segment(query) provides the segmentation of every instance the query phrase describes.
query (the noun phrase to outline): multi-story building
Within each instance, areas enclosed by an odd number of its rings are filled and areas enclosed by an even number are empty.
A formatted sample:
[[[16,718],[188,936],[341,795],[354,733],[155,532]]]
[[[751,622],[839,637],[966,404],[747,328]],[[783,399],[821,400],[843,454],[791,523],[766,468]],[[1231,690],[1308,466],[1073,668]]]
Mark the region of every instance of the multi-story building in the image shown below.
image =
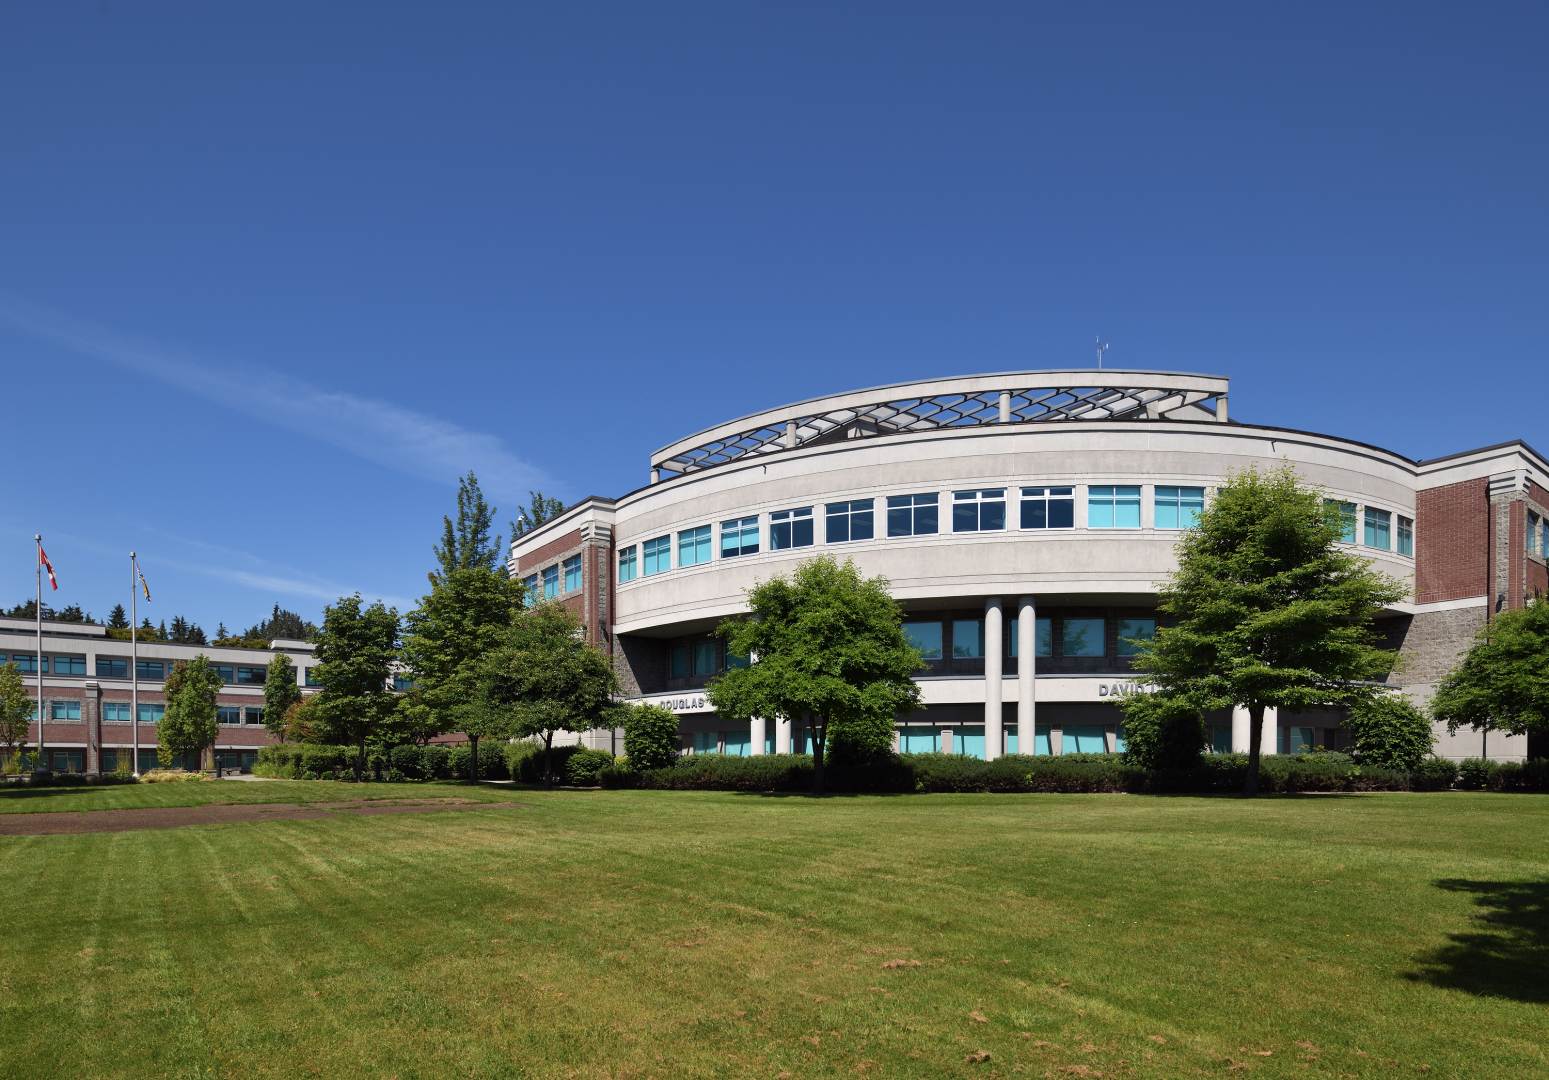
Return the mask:
[[[42,644],[42,731],[48,766],[55,772],[107,772],[131,763],[137,726],[141,771],[157,766],[157,723],[165,711],[164,682],[174,663],[205,655],[224,683],[218,697],[218,732],[214,748],[217,765],[229,769],[250,769],[260,747],[275,741],[263,725],[264,690],[268,664],[278,652],[290,655],[302,688],[314,687],[312,644],[278,639],[265,650],[139,640],[132,659],[130,641],[110,636],[105,626],[44,621]],[[38,676],[37,623],[32,619],[0,618],[0,660],[17,666],[36,702],[26,748],[38,748],[37,680]],[[198,761],[184,760],[177,763],[192,770],[201,767]],[[132,697],[137,697],[138,718],[132,716]]]
[[[897,723],[898,747],[982,755],[1122,749],[1122,717],[1114,699],[1132,685],[1133,642],[1155,632],[1157,586],[1175,566],[1174,545],[1228,475],[1285,463],[1340,508],[1345,543],[1403,584],[1408,596],[1385,613],[1381,627],[1401,655],[1392,682],[1422,705],[1490,618],[1549,590],[1549,461],[1520,440],[1422,461],[1347,438],[1242,422],[1229,417],[1227,378],[1180,373],[1072,370],[942,378],[832,395],[730,420],[652,453],[649,484],[617,498],[590,497],[512,543],[509,567],[537,598],[559,600],[577,611],[590,639],[609,651],[626,697],[665,705],[680,716],[684,751],[753,754],[803,748],[804,733],[779,720],[735,726],[714,714],[705,684],[734,662],[713,632],[722,619],[745,611],[747,590],[821,552],[854,559],[864,573],[884,576],[906,611],[906,631],[927,659],[919,678],[924,708]],[[1340,711],[1268,714],[1263,748],[1270,753],[1349,744]],[[1522,737],[1438,730],[1438,753],[1516,760],[1549,750]],[[1247,749],[1246,711],[1211,717],[1211,744],[1218,749]],[[585,741],[605,747],[617,734],[596,732]]]

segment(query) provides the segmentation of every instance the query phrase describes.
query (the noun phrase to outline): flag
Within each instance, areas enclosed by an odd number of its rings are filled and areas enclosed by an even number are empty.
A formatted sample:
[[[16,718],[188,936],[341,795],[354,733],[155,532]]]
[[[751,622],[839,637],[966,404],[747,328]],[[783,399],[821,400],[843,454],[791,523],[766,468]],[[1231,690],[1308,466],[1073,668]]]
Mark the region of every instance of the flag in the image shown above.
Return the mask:
[[[58,587],[57,580],[54,569],[52,565],[40,543],[38,549],[40,565],[46,570],[52,589],[57,591]]]
[[[135,565],[136,573],[146,601],[151,603],[151,595],[148,586],[143,575],[143,571],[139,569],[138,564]]]

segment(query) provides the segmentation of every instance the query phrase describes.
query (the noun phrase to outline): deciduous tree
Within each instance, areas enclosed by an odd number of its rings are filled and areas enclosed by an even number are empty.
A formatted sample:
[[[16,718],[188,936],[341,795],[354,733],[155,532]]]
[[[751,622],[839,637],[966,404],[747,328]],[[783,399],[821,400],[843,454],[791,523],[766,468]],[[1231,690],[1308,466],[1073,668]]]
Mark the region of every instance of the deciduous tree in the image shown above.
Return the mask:
[[[202,767],[210,767],[217,731],[217,701],[222,682],[219,674],[201,653],[190,661],[178,661],[164,684],[165,709],[158,726],[158,755],[163,765],[168,765],[176,754],[200,753]]]
[[[1464,726],[1483,731],[1498,731],[1510,734],[1549,733],[1549,600],[1539,599],[1522,609],[1505,611],[1495,616],[1482,630],[1458,667],[1444,678],[1431,702],[1432,716],[1448,725],[1450,732]]]
[[[327,741],[357,747],[356,780],[364,774],[367,739],[388,721],[397,701],[388,688],[392,664],[398,653],[399,620],[396,611],[378,601],[365,607],[359,594],[354,594],[325,609],[323,625],[317,636],[315,670],[321,690],[315,698]]]
[[[268,666],[264,690],[264,725],[271,733],[283,741],[286,733],[286,717],[290,707],[301,699],[302,694],[298,681],[295,667],[288,654],[280,653],[275,655]]]
[[[625,705],[621,711],[625,753],[632,768],[641,770],[671,766],[680,754],[679,720],[676,714],[662,706],[648,705]]]
[[[495,510],[485,499],[475,473],[471,471],[459,480],[456,521],[449,517],[443,519],[443,538],[434,550],[440,574],[444,576],[455,570],[478,568],[494,570],[501,564],[501,536],[491,536]],[[436,575],[432,574],[431,579],[433,585]]]
[[[33,709],[33,701],[27,691],[23,677],[13,663],[0,664],[0,745],[4,746],[7,763],[16,762],[19,749],[25,745]]]

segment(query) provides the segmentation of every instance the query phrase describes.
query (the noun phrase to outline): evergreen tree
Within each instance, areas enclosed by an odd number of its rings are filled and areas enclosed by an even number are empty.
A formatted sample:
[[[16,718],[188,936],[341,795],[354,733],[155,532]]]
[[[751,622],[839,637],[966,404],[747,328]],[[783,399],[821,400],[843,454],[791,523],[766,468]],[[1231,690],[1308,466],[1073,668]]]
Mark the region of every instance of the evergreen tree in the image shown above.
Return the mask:
[[[78,604],[70,604],[61,609],[54,617],[55,621],[73,623],[85,623],[91,621],[89,616]]]
[[[111,611],[107,626],[111,629],[127,629],[129,625],[126,610],[122,604],[116,604]]]
[[[495,510],[485,499],[475,474],[471,471],[459,480],[456,521],[449,517],[443,517],[443,538],[433,551],[442,577],[458,569],[480,568],[494,570],[500,566],[502,550],[501,539],[498,535],[491,538]],[[436,575],[432,573],[431,580],[434,586]]]
[[[218,623],[216,634],[216,639],[219,640],[225,639],[229,636],[228,631],[223,621]]]
[[[513,541],[564,512],[565,504],[559,499],[548,497],[537,491],[529,491],[530,502],[527,508],[519,508],[511,525],[511,532]]]

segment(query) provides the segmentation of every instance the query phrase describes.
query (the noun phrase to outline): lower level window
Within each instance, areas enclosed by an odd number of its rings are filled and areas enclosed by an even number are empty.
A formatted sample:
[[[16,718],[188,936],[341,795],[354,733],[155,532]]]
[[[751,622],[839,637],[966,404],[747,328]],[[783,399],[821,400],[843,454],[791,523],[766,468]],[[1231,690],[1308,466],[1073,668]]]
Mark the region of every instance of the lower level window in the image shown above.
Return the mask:
[[[900,728],[899,737],[899,748],[901,753],[933,753],[940,751],[940,740],[938,728],[928,725],[906,725]]]
[[[231,706],[219,706],[217,710],[217,723],[223,725],[240,725],[242,708]]]
[[[958,755],[983,759],[985,755],[985,728],[980,725],[953,728],[953,752]]]
[[[1117,656],[1134,656],[1139,654],[1140,648],[1137,642],[1151,640],[1155,637],[1156,623],[1154,618],[1119,619],[1117,629],[1118,640],[1117,649]]]
[[[1051,754],[1051,743],[1049,731],[1035,728],[1034,745],[1031,750],[1025,749],[1021,744],[1019,726],[1013,725],[1007,729],[1006,740],[1007,744],[1006,753],[1011,754],[1030,754],[1047,756]]]
[[[1075,726],[1062,729],[1061,754],[1086,753],[1107,753],[1107,746],[1105,728],[1098,726]]]
[[[943,642],[942,623],[938,621],[929,622],[903,622],[903,630],[910,643],[921,652],[925,660],[939,660],[943,658]]]
[[[140,704],[138,708],[138,723],[159,723],[164,715],[165,707],[160,704]]]
[[[130,721],[130,704],[126,702],[103,702],[103,717],[104,721],[126,722]]]
[[[77,700],[72,701],[56,700],[50,702],[49,718],[53,720],[66,721],[79,721],[81,717],[81,703]]]

